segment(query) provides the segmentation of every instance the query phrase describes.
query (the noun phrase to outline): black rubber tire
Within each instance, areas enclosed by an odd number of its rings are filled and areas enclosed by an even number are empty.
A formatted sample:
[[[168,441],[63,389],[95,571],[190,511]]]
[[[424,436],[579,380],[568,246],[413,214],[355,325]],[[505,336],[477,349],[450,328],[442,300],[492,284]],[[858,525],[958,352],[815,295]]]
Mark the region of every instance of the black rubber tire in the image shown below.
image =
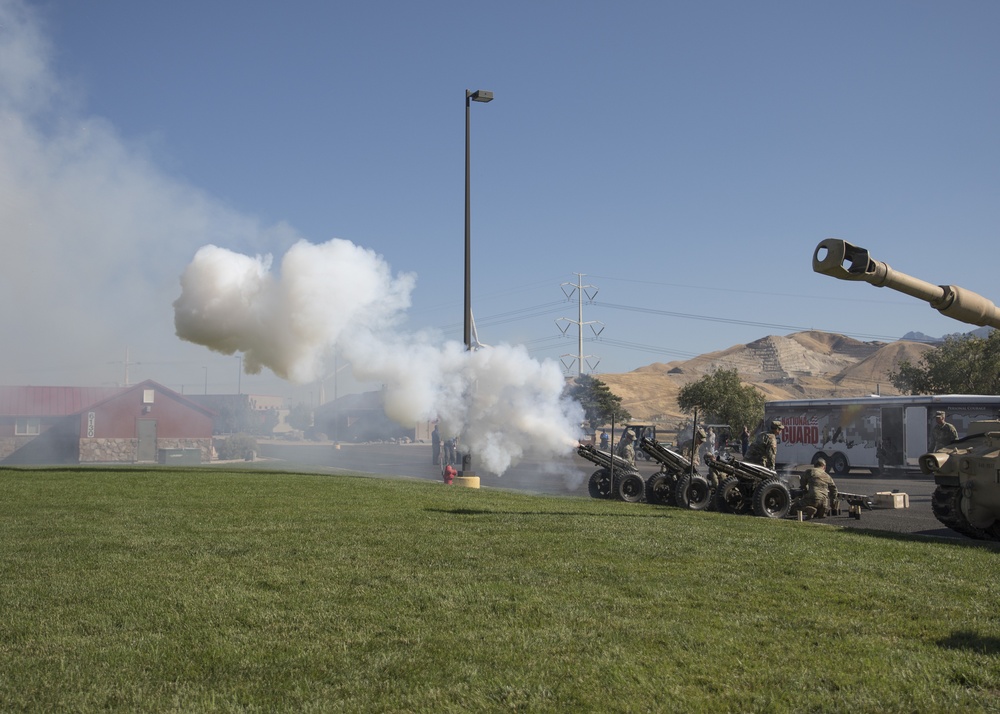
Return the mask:
[[[588,489],[589,493],[592,498],[604,499],[611,498],[612,492],[610,471],[607,469],[600,469],[591,476],[588,485]]]
[[[646,502],[651,504],[673,506],[674,502],[673,498],[676,478],[663,472],[657,472],[650,477],[646,482],[645,487],[645,492]]]
[[[845,476],[849,474],[850,470],[850,464],[846,456],[840,452],[834,452],[831,456],[828,462],[833,473],[839,476]]]
[[[674,494],[674,502],[678,507],[693,510],[704,510],[708,508],[712,501],[713,492],[709,483],[703,476],[686,474],[678,479]]]
[[[774,480],[767,480],[758,485],[753,494],[753,511],[756,516],[781,519],[787,515],[791,506],[791,496],[788,487],[780,481]]]
[[[641,476],[637,473],[627,473],[617,479],[616,490],[616,495],[619,500],[631,503],[643,501],[645,494],[645,484]]]
[[[740,479],[734,476],[730,476],[723,481],[716,490],[715,497],[716,510],[723,513],[738,514],[745,514],[751,510],[752,502],[740,487]]]

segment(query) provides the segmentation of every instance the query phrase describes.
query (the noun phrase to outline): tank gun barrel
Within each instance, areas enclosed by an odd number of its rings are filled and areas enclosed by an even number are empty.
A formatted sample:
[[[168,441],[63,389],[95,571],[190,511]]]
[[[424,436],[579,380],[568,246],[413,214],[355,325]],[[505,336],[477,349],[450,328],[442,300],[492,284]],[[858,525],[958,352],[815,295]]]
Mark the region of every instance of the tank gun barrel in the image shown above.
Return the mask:
[[[845,280],[868,282],[877,287],[887,287],[924,301],[947,317],[970,324],[1000,328],[1000,309],[993,302],[977,293],[952,285],[935,285],[892,269],[888,264],[871,258],[868,250],[839,239],[827,239],[820,242],[814,252],[812,264],[814,272]]]

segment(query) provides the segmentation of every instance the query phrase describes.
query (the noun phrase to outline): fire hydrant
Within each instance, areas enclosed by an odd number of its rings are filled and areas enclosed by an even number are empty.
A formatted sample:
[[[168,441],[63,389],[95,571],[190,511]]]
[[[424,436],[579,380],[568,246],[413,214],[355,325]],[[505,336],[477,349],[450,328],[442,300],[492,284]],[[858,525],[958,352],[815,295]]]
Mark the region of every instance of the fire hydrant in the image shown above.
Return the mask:
[[[444,483],[447,485],[452,485],[454,478],[457,474],[456,470],[451,464],[447,464],[442,472]]]

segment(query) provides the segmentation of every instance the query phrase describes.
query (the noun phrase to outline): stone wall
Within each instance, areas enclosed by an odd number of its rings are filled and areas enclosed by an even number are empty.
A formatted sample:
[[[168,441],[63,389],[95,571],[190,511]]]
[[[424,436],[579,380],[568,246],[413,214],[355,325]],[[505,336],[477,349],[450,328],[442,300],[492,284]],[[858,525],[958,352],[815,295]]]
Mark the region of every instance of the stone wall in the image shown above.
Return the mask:
[[[7,458],[23,445],[35,438],[36,437],[12,437],[0,438],[0,460]]]
[[[138,439],[88,438],[80,438],[80,463],[134,463],[137,457]],[[200,451],[202,463],[211,461],[212,455],[212,438],[200,439],[173,438],[169,439],[157,439],[157,455],[160,449],[196,449]]]
[[[92,438],[80,438],[80,463],[118,463],[122,462],[131,463],[136,461],[138,439]]]

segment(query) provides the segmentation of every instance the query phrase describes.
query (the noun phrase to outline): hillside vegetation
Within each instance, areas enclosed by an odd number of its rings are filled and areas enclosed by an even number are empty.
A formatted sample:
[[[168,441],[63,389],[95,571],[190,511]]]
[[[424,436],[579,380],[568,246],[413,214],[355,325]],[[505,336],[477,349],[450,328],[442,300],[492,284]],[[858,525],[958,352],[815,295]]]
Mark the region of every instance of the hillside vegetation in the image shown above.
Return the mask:
[[[745,345],[739,345],[684,361],[651,364],[623,374],[597,374],[619,397],[635,421],[652,421],[670,427],[688,419],[677,406],[677,394],[682,387],[716,369],[735,369],[743,381],[759,388],[768,400],[861,396],[877,393],[888,396],[900,394],[889,381],[889,375],[904,359],[916,364],[925,352],[934,348],[926,343],[903,341],[889,343],[860,341],[840,335],[816,331],[805,331],[786,336],[769,336]]]

